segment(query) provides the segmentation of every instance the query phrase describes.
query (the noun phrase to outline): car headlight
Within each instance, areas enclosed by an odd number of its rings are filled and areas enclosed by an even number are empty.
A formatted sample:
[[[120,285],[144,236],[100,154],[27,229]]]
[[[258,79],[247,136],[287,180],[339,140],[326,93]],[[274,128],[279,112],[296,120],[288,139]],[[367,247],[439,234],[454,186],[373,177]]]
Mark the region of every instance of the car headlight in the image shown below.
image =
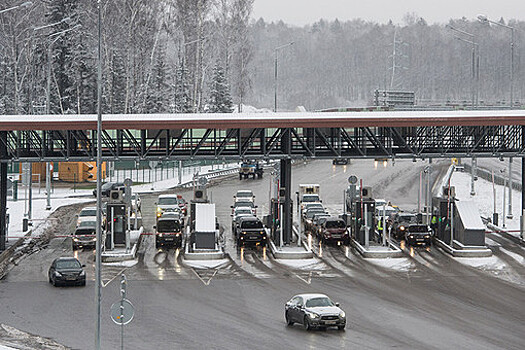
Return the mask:
[[[77,238],[73,238],[73,241],[77,242],[80,240]]]
[[[56,271],[54,273],[56,274],[54,275],[60,277],[62,274],[60,272]]]
[[[405,230],[405,227],[404,226],[400,226],[399,228],[401,231]]]
[[[80,276],[85,276],[85,271],[83,271],[85,270],[81,271]]]
[[[346,316],[345,312],[343,311],[341,311],[339,315],[340,318],[345,318]]]
[[[320,316],[318,314],[311,312],[307,312],[308,317],[312,319],[319,318]]]
[[[425,235],[425,238],[430,238],[430,235]]]

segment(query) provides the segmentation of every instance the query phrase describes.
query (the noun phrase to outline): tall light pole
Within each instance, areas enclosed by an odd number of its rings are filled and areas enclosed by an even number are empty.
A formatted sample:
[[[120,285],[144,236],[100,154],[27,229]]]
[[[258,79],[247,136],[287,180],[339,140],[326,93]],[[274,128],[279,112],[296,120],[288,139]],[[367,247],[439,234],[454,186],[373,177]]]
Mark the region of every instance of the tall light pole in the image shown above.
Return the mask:
[[[47,79],[46,102],[46,114],[49,115],[51,114],[50,109],[50,101],[51,79],[51,72],[52,50],[53,45],[61,38],[63,34],[76,29],[82,26],[79,24],[75,26],[66,30],[49,35],[48,39],[56,38],[48,44],[47,59]],[[51,210],[51,200],[50,195],[51,191],[50,172],[50,163],[46,161],[46,210]],[[70,20],[71,18],[67,17],[58,22],[34,28],[33,31],[37,31],[46,28],[54,26]],[[45,135],[48,133],[44,131],[44,137],[47,139]]]
[[[278,71],[278,52],[279,50],[290,46],[294,44],[294,42],[290,42],[290,43],[279,46],[274,49],[274,112],[277,112],[277,91]]]
[[[97,155],[96,159],[97,173],[97,198],[96,203],[97,207],[96,224],[96,257],[95,276],[96,284],[95,291],[96,295],[95,299],[96,309],[95,350],[101,350],[101,344],[100,334],[101,330],[101,250],[102,246],[101,217],[102,204],[101,197],[102,157],[101,142],[102,120],[101,110],[102,96],[102,51],[101,46],[102,28],[101,5],[101,1],[97,0],[98,18],[98,37],[97,60],[98,71],[97,86]]]
[[[474,41],[475,37],[474,34],[472,34],[454,27],[450,25],[446,25],[446,27],[459,35],[455,35],[455,39],[466,43],[472,45],[471,61],[471,86],[472,102],[472,106],[478,105],[479,97],[479,44]],[[460,35],[467,36],[469,40],[463,38]]]
[[[496,25],[511,30],[511,41],[510,46],[511,50],[510,65],[510,108],[513,108],[513,100],[514,78],[514,60],[515,38],[515,28],[489,19],[484,15],[478,15],[478,20],[483,23],[488,23]]]

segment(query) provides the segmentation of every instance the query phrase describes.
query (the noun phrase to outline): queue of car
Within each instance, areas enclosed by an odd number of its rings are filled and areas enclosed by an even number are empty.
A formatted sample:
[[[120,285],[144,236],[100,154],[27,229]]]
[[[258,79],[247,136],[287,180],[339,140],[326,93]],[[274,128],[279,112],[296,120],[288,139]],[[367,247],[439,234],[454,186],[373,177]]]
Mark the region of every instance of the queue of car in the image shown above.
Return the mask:
[[[153,227],[155,232],[155,248],[168,247],[178,248],[182,247],[184,239],[184,233],[185,217],[187,213],[187,201],[179,194],[165,194],[159,196],[156,203],[156,223]]]
[[[239,190],[233,197],[234,201],[231,207],[232,211],[232,231],[238,248],[249,245],[254,246],[266,246],[268,238],[262,222],[257,216],[257,205],[255,205],[255,197],[251,190]]]

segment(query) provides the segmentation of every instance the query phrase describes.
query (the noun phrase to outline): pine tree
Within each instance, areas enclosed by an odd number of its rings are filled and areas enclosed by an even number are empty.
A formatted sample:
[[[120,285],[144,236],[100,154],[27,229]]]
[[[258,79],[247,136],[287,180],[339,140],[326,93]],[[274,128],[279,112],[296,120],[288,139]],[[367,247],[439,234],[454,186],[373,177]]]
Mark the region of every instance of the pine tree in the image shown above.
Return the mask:
[[[167,81],[170,74],[169,69],[166,63],[166,51],[164,45],[160,45],[157,53],[152,71],[152,77],[148,91],[148,97],[146,105],[148,113],[164,113],[168,111],[169,105],[169,98],[170,90]]]
[[[233,113],[233,104],[229,86],[226,78],[222,66],[217,62],[214,68],[213,76],[212,85],[210,89],[210,94],[208,106],[207,111],[210,113]]]
[[[190,95],[190,89],[188,81],[189,74],[185,63],[182,59],[176,71],[176,80],[174,86],[174,105],[173,112],[178,113],[190,113],[194,112]]]
[[[126,89],[126,73],[123,59],[120,53],[116,52],[113,56],[113,59],[111,64],[110,83],[111,88],[109,94],[110,92],[110,98],[109,109],[112,114],[126,113],[125,107]]]

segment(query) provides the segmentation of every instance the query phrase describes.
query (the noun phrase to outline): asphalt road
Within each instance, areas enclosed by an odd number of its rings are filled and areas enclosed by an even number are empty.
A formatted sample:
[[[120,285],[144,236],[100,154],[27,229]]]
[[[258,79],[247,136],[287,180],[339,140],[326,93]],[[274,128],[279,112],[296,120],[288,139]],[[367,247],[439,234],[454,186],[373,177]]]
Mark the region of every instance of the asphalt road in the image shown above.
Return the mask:
[[[128,297],[136,307],[136,317],[124,330],[126,349],[295,349],[313,348],[334,349],[522,349],[525,342],[525,250],[500,235],[491,235],[490,245],[495,253],[494,261],[503,262],[503,267],[479,269],[466,266],[437,248],[406,250],[406,257],[399,259],[398,268],[382,267],[382,262],[364,260],[351,248],[328,246],[315,248],[319,256],[306,266],[299,267],[275,260],[263,249],[238,251],[230,231],[230,208],[235,190],[249,188],[255,192],[259,212],[265,212],[269,194],[269,175],[260,180],[240,180],[235,176],[216,182],[210,189],[224,233],[228,258],[212,269],[191,267],[177,251],[155,250],[152,236],[145,236],[137,263],[131,267],[103,265],[103,282],[108,285],[103,289],[102,345],[104,349],[118,348],[120,344],[120,328],[109,319],[109,307],[119,299],[118,278],[123,270],[128,278]],[[92,349],[94,342],[94,260],[92,251],[78,252],[79,259],[87,264],[88,286],[78,288],[54,288],[47,281],[47,268],[54,257],[73,254],[68,240],[55,239],[45,248],[20,261],[0,284],[0,322],[28,332],[50,338],[74,349]],[[374,197],[390,200],[404,209],[416,208],[419,173],[426,164],[397,161],[395,166],[375,169],[373,162],[354,162],[346,168],[323,161],[317,161],[307,165],[299,164],[293,168],[293,189],[300,183],[320,183],[322,200],[335,214],[342,205],[342,192],[351,173],[363,178],[366,185],[373,186]],[[284,304],[292,295],[305,292],[326,293],[346,311],[348,323],[346,332],[334,330],[305,332],[299,324],[288,328],[284,321]],[[154,221],[154,196],[142,196],[145,231],[150,231]],[[71,230],[72,221],[62,214],[57,231]],[[436,177],[440,165],[434,164]],[[181,192],[188,200],[191,193]]]

